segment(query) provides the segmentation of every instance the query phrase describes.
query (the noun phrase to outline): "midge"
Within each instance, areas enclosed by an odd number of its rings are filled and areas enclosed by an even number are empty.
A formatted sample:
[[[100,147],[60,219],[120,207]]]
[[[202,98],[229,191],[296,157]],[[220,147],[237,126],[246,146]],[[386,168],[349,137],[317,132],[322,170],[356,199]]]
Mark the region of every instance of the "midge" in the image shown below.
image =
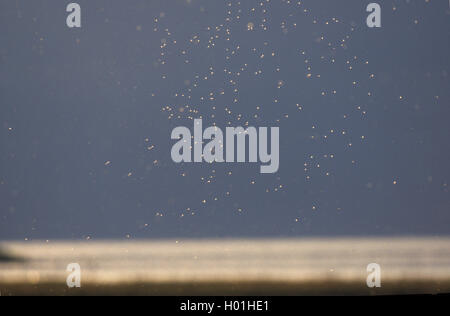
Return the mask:
[[[171,139],[178,139],[179,141],[173,145],[171,152],[172,159],[175,163],[186,162],[225,162],[230,163],[235,162],[247,162],[246,157],[246,144],[248,138],[248,162],[255,163],[259,160],[263,165],[260,166],[260,173],[274,173],[278,171],[279,167],[279,127],[270,127],[270,133],[271,141],[269,154],[268,141],[268,127],[249,127],[245,129],[242,127],[226,127],[226,140],[224,144],[224,135],[222,131],[219,127],[213,126],[206,128],[203,132],[202,119],[194,119],[194,134],[192,138],[190,129],[182,126],[174,128],[171,134]],[[210,141],[203,146],[204,140]],[[235,158],[235,148],[236,146],[237,150]],[[226,150],[224,158],[224,146]],[[192,158],[192,148],[194,149]],[[192,139],[194,143],[192,147]]]

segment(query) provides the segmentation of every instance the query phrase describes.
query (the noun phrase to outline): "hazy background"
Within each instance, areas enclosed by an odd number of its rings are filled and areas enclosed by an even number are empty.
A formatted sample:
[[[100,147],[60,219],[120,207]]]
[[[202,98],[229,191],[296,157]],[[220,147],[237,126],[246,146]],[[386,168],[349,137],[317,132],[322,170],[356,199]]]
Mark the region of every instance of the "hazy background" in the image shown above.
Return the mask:
[[[449,2],[443,0],[382,1],[382,29],[370,29],[365,25],[367,1],[289,1],[143,1],[79,0],[82,10],[82,29],[67,29],[65,8],[69,1],[21,1],[5,0],[0,2],[0,239],[73,239],[183,237],[249,237],[363,235],[448,235],[450,231],[450,145],[450,88],[449,84],[450,22]],[[280,126],[280,172],[270,175],[259,175],[259,164],[174,164],[170,157],[170,132],[176,125],[192,126],[192,118],[203,117],[204,125],[233,126]]]

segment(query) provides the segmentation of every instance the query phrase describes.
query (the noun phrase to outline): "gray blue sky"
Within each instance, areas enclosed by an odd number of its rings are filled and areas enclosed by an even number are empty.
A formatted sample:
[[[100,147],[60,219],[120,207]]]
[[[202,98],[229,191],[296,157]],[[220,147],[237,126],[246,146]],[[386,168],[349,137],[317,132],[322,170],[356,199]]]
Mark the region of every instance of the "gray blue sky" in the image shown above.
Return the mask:
[[[268,237],[358,235],[448,235],[450,231],[450,123],[449,55],[450,51],[450,9],[446,0],[382,1],[382,28],[370,30],[366,25],[366,6],[370,1],[296,1],[207,1],[81,0],[82,26],[79,30],[66,27],[66,2],[50,0],[22,1],[5,0],[0,3],[0,239],[47,239],[199,237]],[[181,125],[192,127],[192,119],[201,117],[205,126],[278,126],[280,130],[280,170],[274,174],[259,174],[259,164],[174,164],[170,156],[172,128]]]

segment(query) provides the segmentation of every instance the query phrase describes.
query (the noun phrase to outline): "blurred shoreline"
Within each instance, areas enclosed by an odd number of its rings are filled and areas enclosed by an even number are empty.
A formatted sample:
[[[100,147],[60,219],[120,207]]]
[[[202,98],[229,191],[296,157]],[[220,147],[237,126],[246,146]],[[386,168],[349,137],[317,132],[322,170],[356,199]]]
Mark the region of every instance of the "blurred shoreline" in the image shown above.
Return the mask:
[[[123,241],[105,240],[101,241],[15,242],[0,242],[0,248],[8,260],[0,260],[0,291],[2,295],[303,295],[322,294],[326,295],[363,294],[427,294],[450,293],[450,238],[427,238],[383,238],[322,238],[276,239],[144,240]],[[81,289],[69,289],[66,284],[67,273],[66,268],[69,263],[78,263],[81,267]],[[369,263],[378,263],[381,267],[382,288],[368,288],[366,284],[368,273],[366,268]]]

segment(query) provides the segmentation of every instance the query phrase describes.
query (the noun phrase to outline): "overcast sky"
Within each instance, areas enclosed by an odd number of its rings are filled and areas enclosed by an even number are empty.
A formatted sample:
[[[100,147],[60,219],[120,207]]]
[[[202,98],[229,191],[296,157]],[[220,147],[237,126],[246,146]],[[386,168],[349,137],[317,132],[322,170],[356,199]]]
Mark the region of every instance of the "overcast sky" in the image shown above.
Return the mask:
[[[450,231],[450,88],[449,84],[450,14],[448,1],[382,1],[382,28],[371,29],[366,26],[366,6],[371,1],[300,1],[209,1],[80,0],[82,27],[70,29],[66,26],[66,1],[33,1],[5,0],[0,2],[0,239],[74,239],[188,237],[249,237],[365,235],[448,235]],[[259,163],[194,163],[175,164],[170,157],[172,128],[179,126],[192,127],[194,118],[203,118],[203,125],[280,127],[280,170],[273,174],[259,174]]]

